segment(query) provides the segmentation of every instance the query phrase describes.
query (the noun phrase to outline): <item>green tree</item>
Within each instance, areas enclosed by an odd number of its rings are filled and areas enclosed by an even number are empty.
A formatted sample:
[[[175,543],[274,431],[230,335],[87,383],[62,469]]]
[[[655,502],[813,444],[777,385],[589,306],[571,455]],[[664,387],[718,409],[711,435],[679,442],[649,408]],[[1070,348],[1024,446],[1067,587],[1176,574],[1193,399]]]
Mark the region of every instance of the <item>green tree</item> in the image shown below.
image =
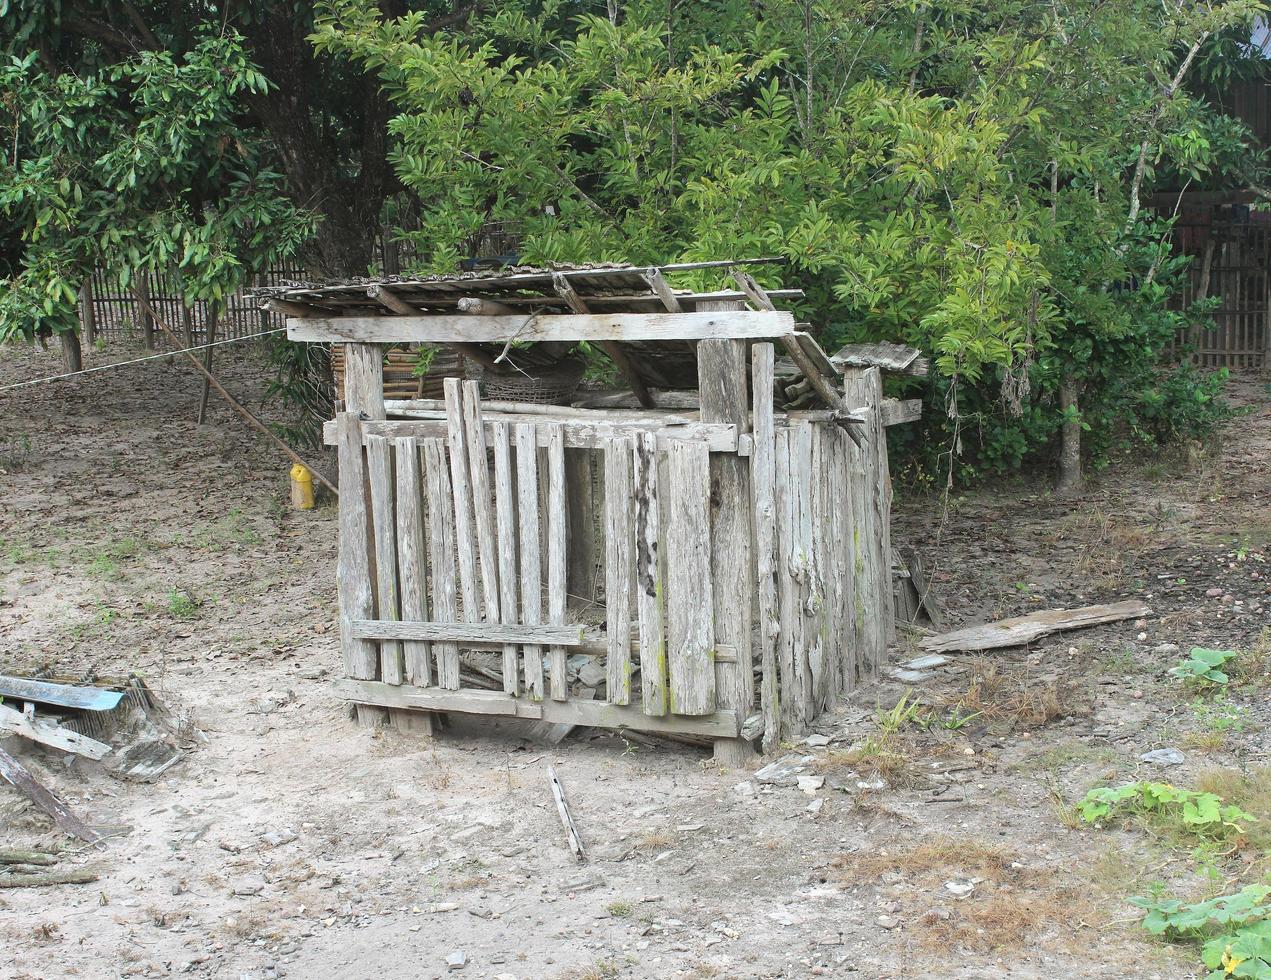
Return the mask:
[[[467,23],[464,36],[430,30],[422,14],[388,19],[368,0],[327,0],[313,36],[319,51],[350,56],[380,75],[396,110],[390,159],[402,184],[425,204],[422,227],[411,235],[431,270],[450,269],[492,221],[518,231],[523,262],[622,260],[649,262],[777,253],[785,256],[808,292],[807,314],[831,339],[905,339],[934,352],[941,376],[932,381],[953,433],[976,420],[1009,434],[1012,445],[988,445],[978,465],[1010,464],[1067,433],[1070,449],[1087,426],[1105,446],[1118,419],[1109,406],[1144,406],[1162,380],[1157,356],[1180,319],[1166,308],[1179,269],[1168,257],[1167,229],[1141,203],[1159,180],[1206,180],[1225,155],[1258,172],[1244,130],[1189,94],[1184,82],[1210,46],[1239,37],[1264,6],[1255,0],[1197,3],[1186,0],[1060,0],[1043,6],[1018,0],[776,0],[760,9],[732,0],[694,4],[511,2]],[[1110,370],[1103,350],[1134,360]]]

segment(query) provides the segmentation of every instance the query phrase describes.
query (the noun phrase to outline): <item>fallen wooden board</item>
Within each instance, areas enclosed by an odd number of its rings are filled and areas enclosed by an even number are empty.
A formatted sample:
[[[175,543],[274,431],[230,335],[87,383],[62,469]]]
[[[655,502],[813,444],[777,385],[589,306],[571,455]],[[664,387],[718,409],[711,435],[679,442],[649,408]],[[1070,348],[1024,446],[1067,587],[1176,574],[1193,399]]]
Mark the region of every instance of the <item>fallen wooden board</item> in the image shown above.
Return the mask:
[[[111,746],[74,731],[59,726],[51,720],[33,715],[29,716],[13,708],[0,704],[0,732],[10,732],[35,742],[97,761],[102,759],[112,751]]]
[[[69,834],[93,845],[102,839],[100,834],[77,817],[23,766],[7,752],[0,748],[0,775],[50,816],[59,827]]]
[[[0,888],[51,886],[61,884],[81,884],[90,883],[98,879],[97,873],[87,869],[24,874],[0,874]]]
[[[16,701],[28,701],[86,710],[102,711],[115,709],[123,697],[124,692],[91,686],[81,686],[34,680],[6,675],[0,675],[0,697]]]
[[[1148,615],[1152,611],[1139,600],[1129,600],[1118,603],[1077,608],[1044,610],[1024,616],[971,627],[922,639],[919,645],[924,650],[935,652],[956,651],[975,651],[1024,645],[1051,633],[1081,628]]]

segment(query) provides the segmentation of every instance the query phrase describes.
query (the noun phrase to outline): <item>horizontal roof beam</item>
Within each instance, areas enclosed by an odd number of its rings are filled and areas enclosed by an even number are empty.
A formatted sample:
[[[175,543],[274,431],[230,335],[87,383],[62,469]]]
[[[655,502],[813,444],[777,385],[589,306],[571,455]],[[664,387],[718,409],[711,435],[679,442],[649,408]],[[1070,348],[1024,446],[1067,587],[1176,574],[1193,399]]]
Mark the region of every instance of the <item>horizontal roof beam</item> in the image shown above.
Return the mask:
[[[796,327],[792,313],[776,311],[723,311],[682,313],[557,314],[494,316],[460,315],[304,317],[287,319],[288,338],[294,341],[370,343],[502,343],[511,340],[530,342],[557,341],[649,341],[719,339],[767,339],[793,336]]]

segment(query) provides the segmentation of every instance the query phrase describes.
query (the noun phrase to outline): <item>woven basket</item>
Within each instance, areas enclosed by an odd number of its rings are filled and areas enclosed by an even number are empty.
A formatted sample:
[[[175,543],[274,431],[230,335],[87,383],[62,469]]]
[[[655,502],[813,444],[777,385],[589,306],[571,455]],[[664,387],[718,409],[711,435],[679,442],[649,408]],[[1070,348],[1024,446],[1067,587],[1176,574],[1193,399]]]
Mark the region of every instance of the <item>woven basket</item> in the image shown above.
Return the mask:
[[[567,358],[551,366],[530,368],[525,372],[510,368],[507,374],[489,371],[470,359],[465,359],[465,370],[469,379],[480,381],[483,397],[492,400],[553,405],[562,405],[570,403],[577,391],[586,367],[581,360]]]

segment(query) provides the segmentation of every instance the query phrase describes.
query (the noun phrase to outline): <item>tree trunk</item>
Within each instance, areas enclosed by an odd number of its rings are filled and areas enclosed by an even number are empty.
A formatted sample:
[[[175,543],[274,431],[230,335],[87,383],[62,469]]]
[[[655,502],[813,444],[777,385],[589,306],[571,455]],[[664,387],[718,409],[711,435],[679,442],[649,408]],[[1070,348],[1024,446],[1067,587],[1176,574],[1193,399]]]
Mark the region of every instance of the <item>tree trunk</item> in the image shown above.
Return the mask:
[[[96,339],[96,314],[91,277],[84,282],[80,292],[81,316],[84,343],[91,348],[94,344]]]
[[[68,330],[59,333],[62,348],[64,373],[76,373],[83,370],[82,355],[78,332]]]
[[[1061,447],[1056,491],[1062,494],[1078,492],[1081,488],[1083,480],[1081,468],[1081,423],[1078,411],[1078,386],[1076,380],[1071,374],[1066,374],[1062,380],[1059,391],[1061,408],[1066,414],[1073,413],[1073,417],[1063,423],[1061,433]]]

